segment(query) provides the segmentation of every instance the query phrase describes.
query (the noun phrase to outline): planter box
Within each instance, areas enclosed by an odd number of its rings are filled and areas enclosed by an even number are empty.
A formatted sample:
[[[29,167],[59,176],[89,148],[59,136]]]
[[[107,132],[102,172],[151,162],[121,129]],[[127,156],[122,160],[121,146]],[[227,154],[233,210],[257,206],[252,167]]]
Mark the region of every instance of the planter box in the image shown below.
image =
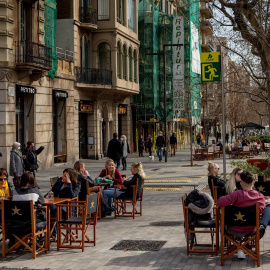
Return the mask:
[[[263,159],[248,159],[247,162],[248,163],[251,165],[258,167],[261,171],[263,171],[268,167],[268,163]]]

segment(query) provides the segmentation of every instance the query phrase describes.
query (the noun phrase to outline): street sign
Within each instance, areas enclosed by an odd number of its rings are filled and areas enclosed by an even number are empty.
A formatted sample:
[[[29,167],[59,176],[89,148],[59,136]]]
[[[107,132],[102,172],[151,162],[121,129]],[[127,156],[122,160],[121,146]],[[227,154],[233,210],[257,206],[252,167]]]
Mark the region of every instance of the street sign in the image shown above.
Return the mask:
[[[220,57],[220,52],[210,52],[206,53],[201,53],[201,81],[204,82],[218,82],[221,80],[220,61],[219,63]]]

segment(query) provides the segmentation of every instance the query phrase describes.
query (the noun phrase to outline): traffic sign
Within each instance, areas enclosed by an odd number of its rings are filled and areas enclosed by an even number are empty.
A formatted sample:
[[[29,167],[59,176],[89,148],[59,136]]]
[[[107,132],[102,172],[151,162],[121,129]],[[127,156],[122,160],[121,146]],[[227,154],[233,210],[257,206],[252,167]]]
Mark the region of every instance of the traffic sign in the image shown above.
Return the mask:
[[[204,82],[218,82],[221,80],[220,61],[220,52],[209,52],[207,53],[201,53],[201,77],[201,81]]]

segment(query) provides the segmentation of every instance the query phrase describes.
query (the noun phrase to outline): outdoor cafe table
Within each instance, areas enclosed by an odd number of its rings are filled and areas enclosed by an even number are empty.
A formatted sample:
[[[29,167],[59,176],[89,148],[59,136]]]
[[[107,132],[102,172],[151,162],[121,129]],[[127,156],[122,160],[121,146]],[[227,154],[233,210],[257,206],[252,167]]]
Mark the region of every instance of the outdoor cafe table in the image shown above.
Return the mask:
[[[54,198],[49,200],[48,198],[45,198],[45,202],[43,204],[44,206],[48,206],[47,209],[47,232],[48,230],[47,237],[47,247],[49,251],[50,249],[50,238],[52,234],[53,229],[52,228],[52,232],[50,228],[51,224],[51,206],[63,203],[71,200],[68,198]],[[55,220],[54,225],[56,225],[56,221]]]

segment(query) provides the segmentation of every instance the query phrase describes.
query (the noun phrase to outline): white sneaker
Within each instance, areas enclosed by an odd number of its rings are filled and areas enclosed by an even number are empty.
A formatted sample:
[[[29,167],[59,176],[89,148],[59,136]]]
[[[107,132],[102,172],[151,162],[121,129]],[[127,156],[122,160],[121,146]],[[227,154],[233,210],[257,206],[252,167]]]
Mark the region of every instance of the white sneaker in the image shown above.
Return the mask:
[[[246,256],[244,252],[240,249],[239,251],[238,249],[238,254],[237,255],[238,259],[245,259]]]

